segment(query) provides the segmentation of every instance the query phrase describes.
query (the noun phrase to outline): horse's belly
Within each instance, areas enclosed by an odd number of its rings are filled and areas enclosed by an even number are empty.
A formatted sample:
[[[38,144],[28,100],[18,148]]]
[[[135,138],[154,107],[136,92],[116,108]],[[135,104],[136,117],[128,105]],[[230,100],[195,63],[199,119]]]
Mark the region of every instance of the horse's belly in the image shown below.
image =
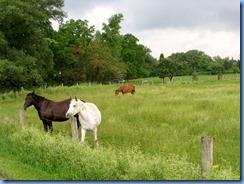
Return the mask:
[[[42,119],[47,120],[58,122],[61,122],[66,121],[70,118],[66,118],[65,116],[61,115],[50,115],[48,116],[42,116]]]
[[[96,129],[95,128],[99,125],[95,122],[87,122],[83,120],[82,122],[81,120],[81,125],[83,129],[90,130]]]
[[[87,107],[86,107],[87,109],[83,111],[80,111],[79,116],[79,118],[82,128],[88,130],[94,130],[101,122],[101,114],[99,110],[95,104],[90,103],[86,103]]]
[[[80,120],[81,125],[83,129],[90,130],[94,130],[101,122],[101,118],[97,117],[97,118],[92,117],[94,118],[82,117]]]
[[[63,122],[68,120],[68,118],[57,118],[59,119],[55,119],[52,121],[59,122]]]
[[[70,118],[66,118],[65,113],[65,111],[52,111],[51,114],[52,118],[50,118],[54,121],[58,122],[62,122],[67,120]]]

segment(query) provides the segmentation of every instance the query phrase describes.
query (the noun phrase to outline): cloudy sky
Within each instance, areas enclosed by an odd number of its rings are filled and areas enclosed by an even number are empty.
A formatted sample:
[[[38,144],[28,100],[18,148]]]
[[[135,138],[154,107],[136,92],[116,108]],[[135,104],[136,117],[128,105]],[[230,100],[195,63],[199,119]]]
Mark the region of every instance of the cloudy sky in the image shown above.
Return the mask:
[[[152,52],[151,54],[158,59],[160,54],[163,53],[165,57],[177,52],[185,52],[194,49],[200,50],[211,56],[232,57],[239,60],[240,54],[240,0],[152,0],[69,0],[65,0],[65,5],[63,9],[67,14],[67,20],[72,19],[88,20],[90,26],[95,25],[96,30],[102,30],[102,23],[108,23],[108,19],[113,15],[117,13],[123,13],[124,19],[121,24],[121,34],[131,33],[139,39],[139,43],[144,45],[150,48]]]

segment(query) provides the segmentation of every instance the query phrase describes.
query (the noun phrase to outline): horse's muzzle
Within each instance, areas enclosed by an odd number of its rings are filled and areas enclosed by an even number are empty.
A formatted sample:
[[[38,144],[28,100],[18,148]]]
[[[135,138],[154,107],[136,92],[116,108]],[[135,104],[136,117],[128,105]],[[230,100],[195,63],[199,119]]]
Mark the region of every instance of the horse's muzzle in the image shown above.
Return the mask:
[[[65,114],[66,118],[70,118],[71,116],[71,114],[67,113]]]

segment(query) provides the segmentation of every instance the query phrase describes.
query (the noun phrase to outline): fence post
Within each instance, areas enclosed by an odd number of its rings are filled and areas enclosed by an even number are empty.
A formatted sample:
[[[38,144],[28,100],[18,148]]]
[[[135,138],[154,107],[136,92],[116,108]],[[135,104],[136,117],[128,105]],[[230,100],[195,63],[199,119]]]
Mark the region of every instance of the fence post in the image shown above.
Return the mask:
[[[209,136],[202,136],[201,139],[202,155],[202,176],[205,177],[211,168],[213,164],[213,142],[214,138]]]
[[[24,107],[20,108],[19,112],[20,118],[20,124],[23,125],[24,125],[25,121],[24,114],[24,108],[22,108]]]
[[[77,119],[75,117],[71,117],[71,126],[72,136],[73,140],[78,141],[78,137],[79,139],[78,134]]]

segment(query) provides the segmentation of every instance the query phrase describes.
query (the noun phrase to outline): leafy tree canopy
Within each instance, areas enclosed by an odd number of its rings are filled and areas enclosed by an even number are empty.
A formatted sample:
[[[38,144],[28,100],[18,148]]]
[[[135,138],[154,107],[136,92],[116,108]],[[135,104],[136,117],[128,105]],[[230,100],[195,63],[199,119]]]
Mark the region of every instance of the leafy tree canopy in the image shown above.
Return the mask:
[[[63,0],[52,0],[48,1],[44,0],[37,1],[33,0],[0,0],[0,38],[1,64],[9,68],[9,71],[15,71],[19,81],[11,82],[6,79],[11,79],[11,74],[6,71],[1,70],[1,76],[5,76],[6,80],[1,79],[3,87],[2,89],[7,88],[18,89],[22,86],[24,87],[39,85],[44,81],[48,82],[49,76],[52,72],[53,64],[53,54],[49,47],[45,37],[50,30],[52,30],[50,19],[61,21],[64,16],[64,12],[60,9],[63,7]],[[35,68],[31,68],[31,72],[27,70],[27,63],[32,62],[31,66],[35,66]]]

